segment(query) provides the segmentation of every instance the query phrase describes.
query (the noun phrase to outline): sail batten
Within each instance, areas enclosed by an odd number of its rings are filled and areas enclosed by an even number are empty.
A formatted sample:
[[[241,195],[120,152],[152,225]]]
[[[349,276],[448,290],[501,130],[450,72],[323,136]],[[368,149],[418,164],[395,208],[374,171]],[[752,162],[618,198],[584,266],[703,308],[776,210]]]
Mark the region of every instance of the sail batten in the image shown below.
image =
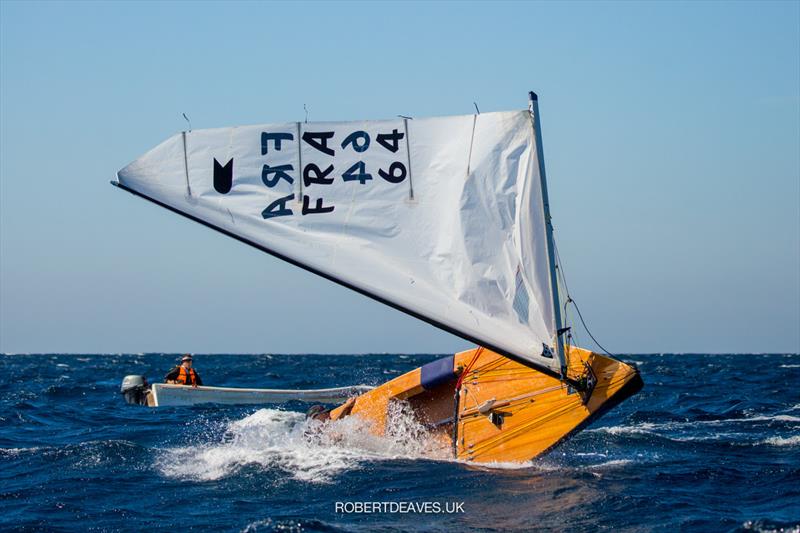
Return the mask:
[[[552,356],[555,333],[547,267],[547,247],[535,144],[528,110],[426,119],[327,123],[295,123],[193,131],[185,134],[188,142],[176,135],[118,172],[118,186],[223,233],[457,335],[553,375],[560,371],[559,361]]]

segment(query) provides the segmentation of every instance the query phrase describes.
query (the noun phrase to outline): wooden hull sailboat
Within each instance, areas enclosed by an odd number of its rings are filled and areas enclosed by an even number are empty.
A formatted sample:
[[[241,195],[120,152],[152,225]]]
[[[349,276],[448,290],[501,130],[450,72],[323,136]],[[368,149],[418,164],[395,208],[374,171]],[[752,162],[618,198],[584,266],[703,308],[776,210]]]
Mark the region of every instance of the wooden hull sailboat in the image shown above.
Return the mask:
[[[435,361],[358,396],[355,401],[331,411],[331,419],[358,415],[376,435],[391,433],[395,406],[401,405],[423,423],[435,445],[461,459],[478,462],[526,461],[543,453],[640,388],[642,382],[635,368],[620,361],[571,346],[571,332],[562,313],[573,300],[567,293],[562,300],[563,271],[558,268],[547,189],[538,96],[530,92],[528,109],[447,117],[318,123],[296,122],[191,131],[172,136],[118,172],[115,186],[271,255],[477,344],[480,348]],[[202,391],[205,397],[279,397],[293,391],[240,392]],[[281,313],[281,302],[266,302],[262,314]],[[311,398],[313,391],[294,391],[296,396]],[[197,391],[184,394],[187,399],[203,396]]]
[[[524,462],[541,455],[590,423],[611,408],[640,390],[642,382],[636,367],[590,351],[574,347],[569,352],[570,374],[577,376],[587,375],[587,366],[596,380],[591,390],[582,392],[559,380],[486,349],[473,349],[440,359],[397,377],[357,397],[348,415],[360,417],[375,434],[384,435],[392,422],[390,402],[406,402],[418,420],[427,427],[436,447],[451,452],[455,458],[477,462]],[[331,411],[331,419],[336,420],[343,414],[344,406]]]

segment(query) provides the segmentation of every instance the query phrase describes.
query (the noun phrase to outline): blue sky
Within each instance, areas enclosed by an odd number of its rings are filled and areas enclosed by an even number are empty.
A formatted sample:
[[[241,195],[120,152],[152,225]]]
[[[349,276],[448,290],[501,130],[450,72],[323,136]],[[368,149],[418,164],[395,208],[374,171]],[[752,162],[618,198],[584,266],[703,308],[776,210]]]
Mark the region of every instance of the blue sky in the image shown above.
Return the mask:
[[[132,352],[146,351],[336,353],[371,352],[451,352],[469,344],[121,192],[108,184],[117,170],[185,125],[180,112],[189,114],[194,128],[302,120],[306,103],[313,121],[472,113],[474,100],[483,111],[525,108],[528,89],[539,92],[552,209],[557,241],[570,287],[595,335],[609,350],[623,352],[800,352],[800,2],[450,3],[44,3],[0,2],[0,352]],[[230,317],[223,330],[216,326],[219,315]]]

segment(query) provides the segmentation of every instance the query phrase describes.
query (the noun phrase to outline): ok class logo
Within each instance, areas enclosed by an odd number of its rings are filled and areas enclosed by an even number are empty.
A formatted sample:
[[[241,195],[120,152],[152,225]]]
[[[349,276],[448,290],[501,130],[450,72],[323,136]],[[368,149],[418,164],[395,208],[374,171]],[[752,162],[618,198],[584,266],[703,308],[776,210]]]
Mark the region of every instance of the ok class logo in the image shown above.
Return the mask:
[[[213,159],[213,186],[216,191],[221,194],[226,194],[230,192],[233,182],[233,159],[230,159],[224,166],[220,164],[216,158]]]

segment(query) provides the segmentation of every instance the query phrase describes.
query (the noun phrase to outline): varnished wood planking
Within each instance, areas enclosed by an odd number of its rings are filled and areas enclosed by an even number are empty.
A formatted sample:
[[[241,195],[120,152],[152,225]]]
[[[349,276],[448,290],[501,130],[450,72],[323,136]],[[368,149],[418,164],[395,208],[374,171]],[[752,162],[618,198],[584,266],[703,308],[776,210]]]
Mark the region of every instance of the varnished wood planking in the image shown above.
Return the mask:
[[[478,462],[524,462],[544,453],[584,424],[601,409],[633,379],[638,379],[636,371],[628,365],[574,346],[570,351],[570,376],[578,378],[584,371],[584,363],[589,361],[597,378],[597,385],[588,403],[583,405],[580,394],[570,392],[562,382],[485,349],[481,351],[469,373],[464,377],[459,402],[458,438],[456,448],[458,458]],[[429,424],[440,423],[432,429],[430,437],[438,442],[444,442],[452,436],[452,424],[441,423],[453,413],[455,380],[441,385],[431,391],[425,391],[420,384],[420,369],[416,368],[358,397],[350,413],[369,422],[370,430],[380,435],[386,431],[388,403],[392,400],[408,400],[422,422]],[[476,349],[455,354],[454,370],[466,368],[475,355]],[[494,424],[488,415],[493,411],[503,416],[501,425]],[[489,400],[494,400],[491,410],[482,414],[478,409]],[[342,406],[332,410],[331,418],[335,420],[341,416]]]

